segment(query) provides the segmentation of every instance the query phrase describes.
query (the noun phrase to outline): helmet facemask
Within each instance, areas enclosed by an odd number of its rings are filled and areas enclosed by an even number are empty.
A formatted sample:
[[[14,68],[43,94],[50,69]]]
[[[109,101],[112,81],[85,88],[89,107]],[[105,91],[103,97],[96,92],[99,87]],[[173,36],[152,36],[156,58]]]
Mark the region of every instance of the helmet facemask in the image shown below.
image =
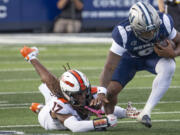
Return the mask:
[[[140,30],[133,29],[134,32],[137,37],[141,40],[145,42],[148,42],[156,38],[159,32],[159,27],[156,28],[156,26],[155,28],[153,24],[152,27],[154,29],[143,31],[145,30],[140,31]]]
[[[69,101],[71,105],[78,107],[84,107],[84,106],[89,104],[89,97],[88,99],[89,95],[90,87],[88,88],[87,89],[82,91],[81,89],[79,92],[71,93],[68,94],[66,93],[69,97],[70,100]]]

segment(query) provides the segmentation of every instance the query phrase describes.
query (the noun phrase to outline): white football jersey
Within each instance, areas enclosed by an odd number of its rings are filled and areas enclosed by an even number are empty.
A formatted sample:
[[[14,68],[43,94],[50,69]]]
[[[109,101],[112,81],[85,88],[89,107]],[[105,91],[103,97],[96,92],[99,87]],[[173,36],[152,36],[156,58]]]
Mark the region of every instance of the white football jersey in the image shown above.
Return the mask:
[[[44,83],[39,86],[40,93],[41,92],[45,99],[45,105],[41,110],[38,115],[38,120],[41,126],[47,130],[62,130],[67,128],[58,120],[57,119],[53,119],[50,114],[51,111],[60,114],[71,114],[77,118],[78,120],[82,120],[80,116],[78,115],[77,111],[73,109],[71,105],[67,103],[67,101],[62,98],[58,98],[54,96],[53,95],[47,86]],[[97,87],[92,87],[91,89],[91,93],[93,96],[94,99],[97,95]]]
[[[47,130],[62,129],[66,129],[62,123],[57,119],[53,119],[50,114],[51,110],[53,112],[55,112],[59,114],[71,114],[77,118],[79,120],[81,120],[80,116],[77,113],[70,105],[71,104],[67,104],[62,101],[64,100],[58,99],[55,97],[53,97],[43,108],[40,112],[38,116],[38,119],[41,126]]]
[[[65,102],[67,101],[61,98],[57,99],[59,98],[52,96],[50,91],[47,91],[48,89],[46,85],[45,84],[41,84],[39,88],[41,93],[44,95],[50,95],[48,96],[44,96],[45,98],[49,97],[47,98],[51,97],[51,98],[41,110],[38,115],[38,120],[41,126],[47,130],[62,130],[67,128],[58,120],[57,119],[53,119],[50,114],[51,111],[60,114],[71,114],[77,118],[79,120],[81,120],[80,116],[77,113],[71,106],[71,105]]]

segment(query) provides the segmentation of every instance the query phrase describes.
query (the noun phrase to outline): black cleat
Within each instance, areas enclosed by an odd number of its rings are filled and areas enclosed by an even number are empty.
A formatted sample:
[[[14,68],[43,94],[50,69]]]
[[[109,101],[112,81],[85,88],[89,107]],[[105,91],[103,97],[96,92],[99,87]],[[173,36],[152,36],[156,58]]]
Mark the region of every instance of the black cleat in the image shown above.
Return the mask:
[[[144,115],[142,118],[142,119],[141,123],[147,127],[150,128],[152,127],[151,119],[148,115]]]

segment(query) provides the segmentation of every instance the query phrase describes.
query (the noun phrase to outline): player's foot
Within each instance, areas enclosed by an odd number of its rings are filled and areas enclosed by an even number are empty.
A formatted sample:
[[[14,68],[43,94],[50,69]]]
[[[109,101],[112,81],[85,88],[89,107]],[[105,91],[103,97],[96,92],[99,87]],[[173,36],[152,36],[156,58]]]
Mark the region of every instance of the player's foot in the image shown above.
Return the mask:
[[[152,126],[150,115],[145,114],[143,115],[142,111],[137,118],[137,120],[147,127],[149,128],[153,127]]]
[[[40,111],[43,107],[43,105],[39,103],[32,103],[30,107],[30,111],[31,110],[36,113],[39,113]]]
[[[151,119],[148,115],[144,115],[142,118],[142,119],[141,123],[145,125],[146,127],[151,128],[152,126]]]
[[[136,119],[139,114],[140,114],[140,110],[138,110],[134,107],[133,107],[131,102],[128,102],[128,105],[126,109],[126,114],[127,118],[129,118]]]

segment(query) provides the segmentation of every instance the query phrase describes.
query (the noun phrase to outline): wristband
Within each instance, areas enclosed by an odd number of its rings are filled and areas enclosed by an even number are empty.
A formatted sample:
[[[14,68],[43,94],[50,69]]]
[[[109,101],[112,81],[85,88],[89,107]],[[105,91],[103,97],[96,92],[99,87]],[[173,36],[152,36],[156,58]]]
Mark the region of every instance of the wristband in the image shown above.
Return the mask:
[[[97,89],[97,94],[98,94],[102,93],[106,95],[107,93],[107,89],[104,87],[97,87],[98,91]]]
[[[104,128],[109,127],[108,121],[106,117],[101,118],[93,119],[94,130],[95,129]]]

